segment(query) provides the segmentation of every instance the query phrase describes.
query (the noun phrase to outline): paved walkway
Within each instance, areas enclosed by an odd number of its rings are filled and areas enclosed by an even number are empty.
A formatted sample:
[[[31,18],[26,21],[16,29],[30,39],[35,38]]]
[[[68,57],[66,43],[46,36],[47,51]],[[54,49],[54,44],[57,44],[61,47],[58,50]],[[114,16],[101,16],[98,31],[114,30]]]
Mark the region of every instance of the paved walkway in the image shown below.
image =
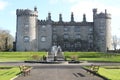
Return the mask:
[[[67,66],[61,65],[63,66],[53,65],[43,65],[41,66],[34,66],[34,68],[32,70],[30,75],[26,76],[21,75],[15,79],[13,80],[103,80],[103,79],[97,76],[93,75],[92,75],[89,73],[88,73],[83,69],[79,66],[76,65],[72,66],[74,65]]]
[[[18,66],[23,65],[32,66],[33,68],[30,75],[29,76],[25,76],[25,77],[22,75],[21,75],[14,79],[15,80],[103,80],[103,79],[97,76],[92,75],[88,73],[83,69],[82,70],[81,66],[86,65],[90,65],[92,64],[97,65],[101,65],[105,66],[107,65],[111,66],[115,65],[113,66],[117,66],[119,65],[120,67],[120,63],[106,63],[100,62],[102,63],[96,63],[92,62],[88,63],[86,62],[78,64],[69,64],[65,62],[66,63],[60,64],[46,64],[36,63],[32,63],[16,62],[0,62],[0,66]]]

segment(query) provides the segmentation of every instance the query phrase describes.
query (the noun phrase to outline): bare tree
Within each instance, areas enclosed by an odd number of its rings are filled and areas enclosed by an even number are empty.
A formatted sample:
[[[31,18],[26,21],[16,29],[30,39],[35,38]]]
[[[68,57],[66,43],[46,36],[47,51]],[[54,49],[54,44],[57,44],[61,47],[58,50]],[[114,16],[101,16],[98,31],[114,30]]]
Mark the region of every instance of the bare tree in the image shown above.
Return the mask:
[[[0,51],[7,51],[13,48],[13,41],[14,39],[8,30],[0,30]]]
[[[118,45],[120,44],[120,42],[119,38],[115,35],[113,37],[113,43],[112,43],[114,50],[116,50]]]

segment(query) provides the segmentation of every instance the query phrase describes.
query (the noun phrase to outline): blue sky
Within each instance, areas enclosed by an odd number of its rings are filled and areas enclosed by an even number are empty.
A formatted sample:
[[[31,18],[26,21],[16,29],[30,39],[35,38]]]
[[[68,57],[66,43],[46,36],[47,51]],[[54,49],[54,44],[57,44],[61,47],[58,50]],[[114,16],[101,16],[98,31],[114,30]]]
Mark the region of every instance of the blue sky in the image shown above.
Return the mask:
[[[100,12],[104,12],[105,9],[107,9],[107,12],[111,14],[112,19],[111,24],[112,31],[112,35],[118,35],[116,36],[120,37],[120,5],[120,0],[0,0],[0,29],[4,29],[9,30],[12,35],[15,36],[16,28],[16,9],[34,9],[34,6],[37,6],[39,14],[39,19],[46,19],[48,12],[51,12],[52,18],[52,20],[58,21],[58,17],[59,13],[62,13],[63,19],[63,21],[70,21],[70,16],[71,12],[74,12],[75,21],[82,21],[82,17],[85,12],[87,19],[87,21],[92,21],[92,9],[94,8],[98,8],[98,13]]]

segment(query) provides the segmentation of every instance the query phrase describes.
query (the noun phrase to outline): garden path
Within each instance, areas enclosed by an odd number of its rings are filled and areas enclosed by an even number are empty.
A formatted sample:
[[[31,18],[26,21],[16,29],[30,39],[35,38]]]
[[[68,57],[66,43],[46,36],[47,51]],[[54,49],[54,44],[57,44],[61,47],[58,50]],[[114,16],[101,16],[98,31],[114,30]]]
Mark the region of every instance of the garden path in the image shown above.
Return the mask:
[[[52,64],[49,65],[35,66],[34,67],[32,70],[30,75],[26,76],[20,75],[16,78],[13,80],[105,80],[99,77],[86,72],[86,71],[79,66],[77,65],[72,66],[74,65],[69,66],[71,65],[67,66],[62,66],[64,65],[60,66],[56,65],[50,65]]]

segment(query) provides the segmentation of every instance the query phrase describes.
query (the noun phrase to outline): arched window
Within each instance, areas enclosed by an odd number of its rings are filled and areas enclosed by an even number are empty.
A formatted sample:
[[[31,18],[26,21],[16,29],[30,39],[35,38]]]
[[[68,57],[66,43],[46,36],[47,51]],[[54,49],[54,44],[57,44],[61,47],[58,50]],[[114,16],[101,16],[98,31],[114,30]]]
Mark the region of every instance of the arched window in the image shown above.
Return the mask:
[[[24,42],[29,42],[30,38],[29,36],[24,36]]]
[[[41,39],[42,42],[45,42],[46,41],[46,37],[44,36],[42,36]]]

